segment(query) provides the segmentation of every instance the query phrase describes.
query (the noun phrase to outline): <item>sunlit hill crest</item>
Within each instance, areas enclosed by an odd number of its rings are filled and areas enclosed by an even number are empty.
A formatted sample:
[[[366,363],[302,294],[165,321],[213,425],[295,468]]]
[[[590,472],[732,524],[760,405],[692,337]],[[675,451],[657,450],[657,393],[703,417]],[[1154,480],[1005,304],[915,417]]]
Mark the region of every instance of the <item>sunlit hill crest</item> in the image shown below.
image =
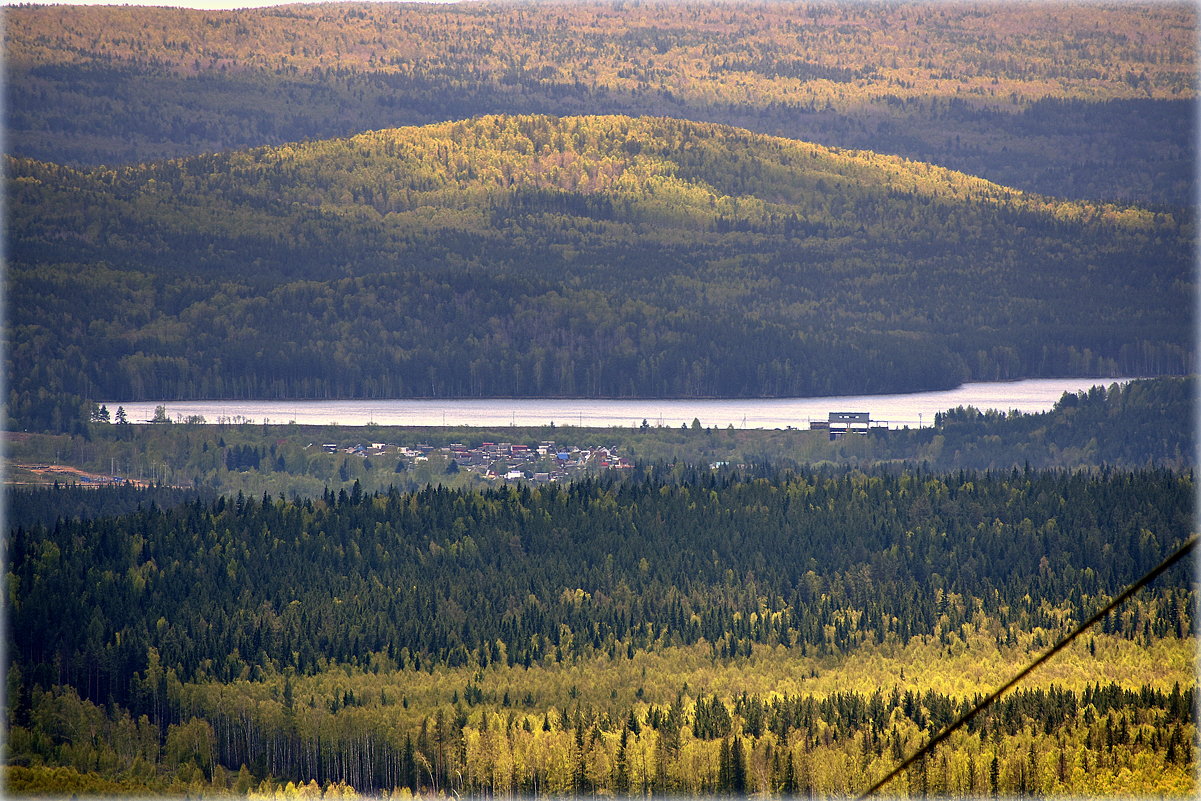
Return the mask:
[[[223,172],[240,179],[267,178],[276,201],[303,205],[371,208],[383,215],[429,207],[461,208],[482,203],[500,193],[538,192],[605,195],[624,200],[626,216],[711,226],[720,218],[739,218],[760,223],[781,212],[819,219],[837,215],[837,199],[889,198],[893,203],[910,201],[1004,205],[1067,219],[1097,219],[1141,226],[1151,224],[1154,216],[1142,210],[1045,198],[937,166],[867,151],[849,150],[763,135],[719,124],[646,117],[606,116],[568,117],[491,115],[463,121],[371,131],[349,138],[257,148],[234,153],[201,156],[118,170],[108,178],[118,185],[140,185],[147,194],[163,179],[184,192],[207,191]],[[245,187],[247,201],[255,195],[253,179]]]

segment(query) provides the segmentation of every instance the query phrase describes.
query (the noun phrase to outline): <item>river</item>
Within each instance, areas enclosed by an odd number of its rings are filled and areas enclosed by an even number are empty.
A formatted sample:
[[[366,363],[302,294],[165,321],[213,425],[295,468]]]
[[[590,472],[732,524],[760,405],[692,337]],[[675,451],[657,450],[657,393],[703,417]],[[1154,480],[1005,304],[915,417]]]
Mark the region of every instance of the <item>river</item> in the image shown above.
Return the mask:
[[[181,421],[191,416],[203,416],[208,423],[239,422],[361,426],[370,424],[416,426],[539,426],[632,427],[643,423],[675,427],[698,420],[705,426],[770,429],[779,428],[808,428],[810,421],[827,419],[829,412],[870,412],[871,419],[895,428],[932,424],[935,413],[960,406],[1032,412],[1048,411],[1062,394],[1133,379],[1031,379],[1008,382],[969,383],[952,390],[902,394],[770,399],[445,399],[297,401],[219,401],[105,402],[111,413],[123,405],[131,423],[151,420],[156,407],[163,404],[171,421]]]

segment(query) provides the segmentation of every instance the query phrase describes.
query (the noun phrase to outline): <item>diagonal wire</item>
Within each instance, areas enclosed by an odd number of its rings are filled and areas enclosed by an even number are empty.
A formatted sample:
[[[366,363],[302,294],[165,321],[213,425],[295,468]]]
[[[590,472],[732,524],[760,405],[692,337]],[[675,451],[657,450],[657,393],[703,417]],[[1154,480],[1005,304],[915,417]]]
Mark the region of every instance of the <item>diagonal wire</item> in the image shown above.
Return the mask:
[[[1156,567],[1130,586],[1108,604],[998,689],[981,701],[971,710],[949,725],[917,751],[858,797],[855,801],[864,801],[919,759],[923,757],[957,730],[967,723],[1035,669],[1052,657],[1085,631],[1102,619],[1122,603],[1167,570],[1192,550],[1197,544],[1198,538],[1195,534]]]

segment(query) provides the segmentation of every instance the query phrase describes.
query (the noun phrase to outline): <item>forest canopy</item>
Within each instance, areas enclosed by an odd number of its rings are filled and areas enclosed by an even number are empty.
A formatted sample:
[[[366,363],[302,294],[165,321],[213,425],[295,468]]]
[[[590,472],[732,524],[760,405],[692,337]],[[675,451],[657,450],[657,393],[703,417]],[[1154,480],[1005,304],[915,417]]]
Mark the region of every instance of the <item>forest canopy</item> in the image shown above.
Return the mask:
[[[323,3],[222,11],[137,7],[10,6],[4,15],[6,460],[6,504],[4,788],[22,795],[314,797],[854,797],[1172,552],[1195,531],[1194,374],[1196,9],[1185,3],[618,2]],[[907,797],[1197,797],[1197,581],[1178,562],[894,780],[889,791]],[[1064,377],[1145,379],[1068,394],[1042,415],[959,407],[914,430],[818,431],[653,426],[482,430],[315,426],[169,415],[174,400],[465,397],[755,398],[907,392],[981,380]],[[134,422],[123,405],[137,399],[158,407]]]
[[[903,155],[1030,190],[1070,197],[1183,206],[1193,203],[1196,12],[1190,4],[946,3],[522,3],[444,4],[337,3],[220,11],[133,7],[14,6],[6,12],[7,146],[13,154],[74,165],[118,164],[300,140],[341,137],[368,130],[498,113],[662,115],[727,123],[764,133]]]
[[[658,467],[560,486],[367,494],[357,488],[302,501],[240,496],[18,528],[9,532],[9,702],[15,775],[34,786],[113,788],[118,781],[191,792],[214,787],[243,793],[265,781],[349,785],[360,791],[563,794],[856,792],[979,698],[983,690],[1090,614],[1187,537],[1192,521],[1193,475],[1162,470],[930,472],[920,470],[760,469],[745,473]],[[1186,796],[1192,784],[1194,591],[1185,566],[1179,565],[1112,615],[1047,673],[1002,700],[899,786],[959,794],[1111,793],[1151,787]]]
[[[11,291],[10,412],[22,427],[71,429],[85,401],[221,397],[606,396],[781,396],[894,392],[954,386],[963,381],[1061,375],[1148,375],[1189,372],[1192,364],[1191,219],[1138,208],[1052,199],[905,159],[768,137],[724,126],[656,118],[491,116],[461,122],[370,132],[344,139],[200,156],[118,169],[79,170],[20,159],[9,161]]]

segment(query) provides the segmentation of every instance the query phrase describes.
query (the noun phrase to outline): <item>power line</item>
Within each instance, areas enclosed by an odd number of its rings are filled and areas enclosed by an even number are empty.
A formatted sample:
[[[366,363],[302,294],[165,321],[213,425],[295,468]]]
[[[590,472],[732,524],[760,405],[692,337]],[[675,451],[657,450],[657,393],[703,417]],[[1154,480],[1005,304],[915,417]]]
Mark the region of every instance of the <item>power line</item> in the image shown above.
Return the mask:
[[[1168,569],[1187,554],[1196,546],[1198,538],[1194,535],[1157,566],[1125,590],[1108,604],[998,689],[981,701],[971,710],[949,725],[917,751],[858,797],[857,801],[867,799],[916,761],[924,756],[995,701],[1030,673],[1065,647],[1081,634],[1101,620],[1118,606]]]

